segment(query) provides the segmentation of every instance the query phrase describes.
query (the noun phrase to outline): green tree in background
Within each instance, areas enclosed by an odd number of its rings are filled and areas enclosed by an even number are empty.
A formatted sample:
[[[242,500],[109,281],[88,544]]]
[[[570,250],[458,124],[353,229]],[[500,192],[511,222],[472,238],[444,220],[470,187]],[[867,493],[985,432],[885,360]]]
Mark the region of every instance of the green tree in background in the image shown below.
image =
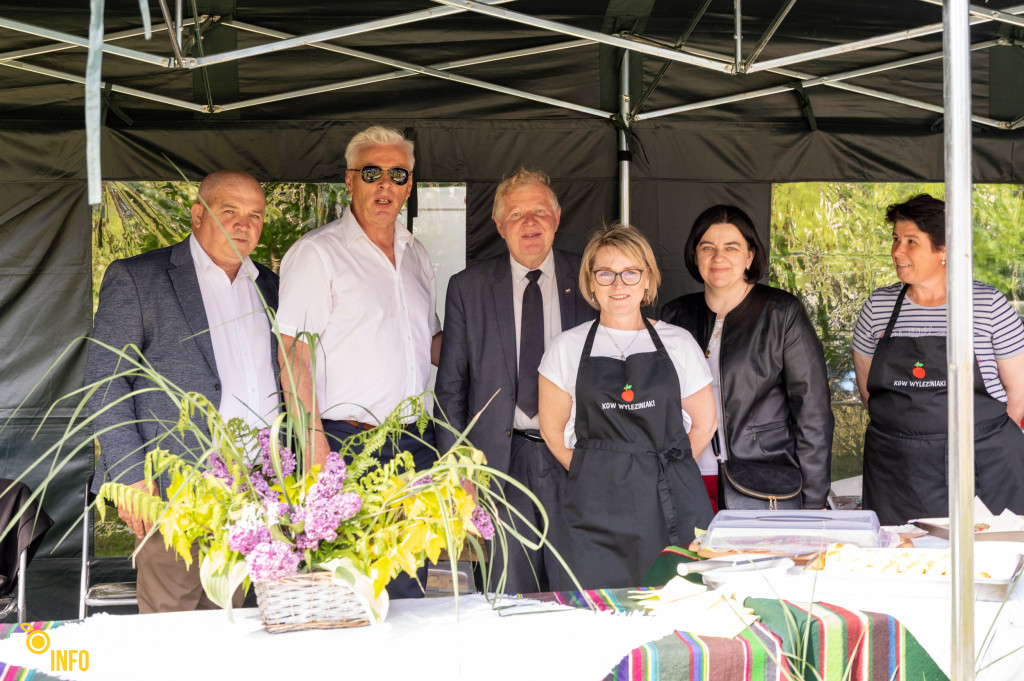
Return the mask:
[[[774,185],[772,203],[770,284],[791,292],[802,300],[823,344],[829,371],[836,425],[833,447],[833,480],[861,474],[864,430],[867,424],[866,410],[860,402],[853,376],[851,347],[853,329],[866,297],[875,289],[898,281],[890,258],[891,230],[884,217],[887,206],[923,192],[943,199],[943,184],[798,183]],[[1018,307],[1023,293],[1019,264],[1024,253],[1022,217],[1024,213],[1024,187],[1013,185],[977,185],[974,189],[974,211],[973,226],[975,278],[998,288]]]
[[[191,221],[190,208],[195,200],[197,184],[182,182],[105,182],[102,201],[94,210],[93,229],[93,293],[94,311],[98,300],[99,286],[106,268],[113,260],[128,257],[176,243],[189,234]],[[284,252],[305,232],[339,218],[351,199],[344,184],[285,183],[265,183],[263,187],[267,198],[266,218],[261,239],[250,257],[278,272]]]
[[[994,286],[1007,296],[1020,313],[1022,309],[1021,302],[1024,297],[1024,284],[1021,277],[1021,263],[1024,256],[1024,185],[976,185],[974,189],[973,204],[974,274],[976,279]]]

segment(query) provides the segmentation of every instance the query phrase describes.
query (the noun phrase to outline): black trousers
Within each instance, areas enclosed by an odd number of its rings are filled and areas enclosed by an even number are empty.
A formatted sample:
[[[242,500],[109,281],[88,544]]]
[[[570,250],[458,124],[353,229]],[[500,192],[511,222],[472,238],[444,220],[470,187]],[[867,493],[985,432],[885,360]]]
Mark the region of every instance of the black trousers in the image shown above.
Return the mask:
[[[562,503],[568,471],[555,458],[545,443],[532,441],[517,432],[512,435],[509,475],[521,483],[537,497],[546,512],[548,526],[546,540],[561,553]],[[491,577],[488,590],[497,590],[497,577],[505,569],[506,579],[503,592],[512,594],[573,589],[572,583],[547,544],[539,550],[529,550],[509,536],[507,556],[502,556],[500,544],[494,541],[494,557],[491,564]],[[541,532],[544,525],[541,514],[536,505],[527,495],[510,484],[504,486],[507,502],[521,513],[532,527]],[[499,505],[500,517],[532,542],[539,538],[519,517],[504,510]]]

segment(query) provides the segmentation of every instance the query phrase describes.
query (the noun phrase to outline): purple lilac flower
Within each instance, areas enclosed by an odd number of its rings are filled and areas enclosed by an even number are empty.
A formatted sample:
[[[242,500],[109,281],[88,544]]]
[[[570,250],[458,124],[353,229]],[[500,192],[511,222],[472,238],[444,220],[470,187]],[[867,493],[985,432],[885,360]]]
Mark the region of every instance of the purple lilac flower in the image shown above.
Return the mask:
[[[318,482],[311,487],[307,496],[305,512],[303,516],[304,524],[304,531],[308,541],[334,541],[337,537],[337,529],[341,523],[355,515],[362,508],[362,499],[357,494],[351,493],[328,495],[326,488]]]
[[[215,477],[228,485],[232,485],[233,478],[227,465],[217,452],[210,454],[208,461],[210,464],[210,473]]]
[[[494,537],[495,531],[490,515],[480,506],[476,506],[471,517],[471,521],[481,536],[486,540],[490,540]]]
[[[326,461],[318,477],[318,484],[322,485],[327,496],[333,495],[340,491],[347,476],[347,468],[345,462],[338,452],[330,452],[326,458]]]
[[[255,528],[249,528],[238,525],[235,525],[230,528],[228,535],[228,543],[231,550],[247,555],[259,544],[271,541],[271,535],[269,529],[264,526],[258,526]]]
[[[429,484],[435,481],[432,475],[426,475],[414,480],[410,484],[411,487],[417,487]]]
[[[315,551],[318,547],[320,542],[318,540],[310,538],[306,533],[299,533],[295,539],[295,547],[300,550],[305,550],[307,549]]]
[[[296,468],[296,458],[293,452],[289,448],[281,447],[279,451],[281,462],[282,473],[287,476],[293,473]]]
[[[346,493],[335,498],[339,500],[338,506],[342,521],[352,517],[361,510],[363,501],[359,495],[354,493]]]
[[[250,476],[253,488],[262,499],[277,501],[276,494],[270,488],[269,482],[267,480],[260,471],[253,471]]]
[[[271,438],[269,429],[261,429],[258,434],[258,440],[261,452],[261,459],[263,468],[266,472],[273,470],[273,464],[270,444]],[[296,458],[293,452],[289,449],[285,447],[279,447],[279,454],[281,461],[282,474],[286,476],[294,472],[296,468]]]
[[[293,551],[287,543],[277,541],[259,543],[246,557],[246,562],[250,578],[254,581],[276,581],[297,574],[301,555]]]

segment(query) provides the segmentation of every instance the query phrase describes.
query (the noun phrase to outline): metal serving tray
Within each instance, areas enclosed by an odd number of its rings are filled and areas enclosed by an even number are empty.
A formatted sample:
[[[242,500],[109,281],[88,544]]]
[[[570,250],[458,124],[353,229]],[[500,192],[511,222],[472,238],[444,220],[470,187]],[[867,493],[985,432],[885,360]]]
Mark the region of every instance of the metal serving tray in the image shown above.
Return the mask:
[[[949,518],[927,518],[912,521],[912,523],[932,535],[944,539],[949,539]],[[1024,542],[1024,530],[1008,531],[995,531],[975,530],[974,535],[975,541],[999,541]]]

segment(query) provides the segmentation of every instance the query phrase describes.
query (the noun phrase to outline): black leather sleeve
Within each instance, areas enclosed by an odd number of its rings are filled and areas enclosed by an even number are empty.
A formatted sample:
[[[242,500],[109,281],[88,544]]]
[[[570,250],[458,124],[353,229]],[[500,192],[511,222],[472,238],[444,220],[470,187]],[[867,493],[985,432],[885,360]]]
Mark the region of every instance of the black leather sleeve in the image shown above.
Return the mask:
[[[825,508],[830,487],[832,442],[834,422],[823,347],[801,303],[793,297],[787,307],[785,317],[785,339],[783,363],[787,397],[796,449],[796,456],[801,468],[804,483],[803,496],[805,508]]]

